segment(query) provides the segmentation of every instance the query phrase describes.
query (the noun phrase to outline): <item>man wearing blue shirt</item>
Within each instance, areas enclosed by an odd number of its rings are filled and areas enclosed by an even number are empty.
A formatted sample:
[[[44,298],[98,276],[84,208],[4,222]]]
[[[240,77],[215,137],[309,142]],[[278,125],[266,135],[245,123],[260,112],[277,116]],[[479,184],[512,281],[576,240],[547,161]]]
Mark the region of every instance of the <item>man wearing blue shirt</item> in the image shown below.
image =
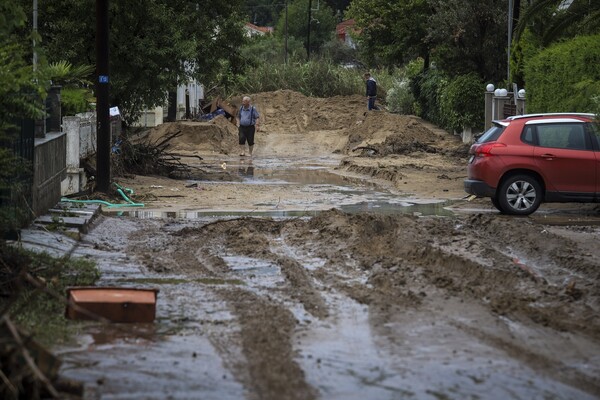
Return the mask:
[[[255,132],[260,129],[259,118],[261,117],[255,107],[251,105],[251,98],[245,95],[242,100],[242,105],[237,114],[237,118],[239,129],[239,134],[240,156],[245,156],[245,144],[248,143],[248,152],[250,157],[252,157]]]

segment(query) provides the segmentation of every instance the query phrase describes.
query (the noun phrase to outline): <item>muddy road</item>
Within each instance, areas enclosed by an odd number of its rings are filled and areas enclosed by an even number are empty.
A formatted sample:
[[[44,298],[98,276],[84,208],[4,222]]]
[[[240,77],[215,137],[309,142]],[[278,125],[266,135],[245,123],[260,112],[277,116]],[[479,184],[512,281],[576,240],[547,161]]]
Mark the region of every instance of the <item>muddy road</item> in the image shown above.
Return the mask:
[[[78,246],[73,255],[95,259],[103,273],[100,284],[159,288],[155,324],[118,324],[82,323],[78,343],[55,350],[63,357],[62,375],[85,382],[88,399],[477,399],[600,399],[600,214],[595,206],[561,205],[541,208],[532,218],[502,217],[485,201],[465,202],[461,182],[466,172],[456,138],[413,139],[425,131],[408,120],[389,119],[401,132],[422,132],[403,142],[397,136],[392,147],[404,150],[389,154],[353,154],[352,147],[361,144],[384,153],[386,136],[382,127],[364,130],[360,139],[348,133],[358,123],[328,119],[319,119],[320,130],[309,129],[301,136],[268,113],[273,107],[262,94],[257,105],[266,113],[265,132],[259,139],[253,161],[229,155],[224,146],[212,153],[202,149],[203,162],[198,165],[206,176],[179,182],[157,177],[137,177],[122,180],[147,205],[142,209],[104,212]],[[376,123],[359,112],[357,99],[357,117],[366,128]],[[296,123],[309,128],[316,118],[295,118]],[[332,102],[322,103],[330,115],[337,115]],[[292,93],[277,93],[281,96],[293,104]],[[324,120],[334,122],[324,132]],[[343,98],[344,108],[353,102]]]

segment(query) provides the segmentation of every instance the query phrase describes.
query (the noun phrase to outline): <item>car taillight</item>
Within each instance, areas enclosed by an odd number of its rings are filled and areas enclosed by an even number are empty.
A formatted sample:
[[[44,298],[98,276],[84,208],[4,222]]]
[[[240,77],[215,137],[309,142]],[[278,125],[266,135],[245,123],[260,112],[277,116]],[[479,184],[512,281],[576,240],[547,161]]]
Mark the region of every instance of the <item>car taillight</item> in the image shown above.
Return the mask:
[[[487,157],[492,156],[494,155],[493,150],[495,148],[502,147],[506,147],[506,144],[502,143],[494,142],[488,142],[490,143],[485,143],[480,145],[476,148],[474,149],[474,153],[476,157]]]

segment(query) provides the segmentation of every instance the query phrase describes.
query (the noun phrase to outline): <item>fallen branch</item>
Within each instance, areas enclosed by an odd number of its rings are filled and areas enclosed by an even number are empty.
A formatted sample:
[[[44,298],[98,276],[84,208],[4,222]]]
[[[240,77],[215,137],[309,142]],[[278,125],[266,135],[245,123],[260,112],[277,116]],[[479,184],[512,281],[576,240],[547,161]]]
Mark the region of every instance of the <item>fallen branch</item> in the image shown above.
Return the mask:
[[[197,155],[189,155],[174,153],[168,153],[168,154],[179,157],[184,158],[198,158],[199,160],[203,160],[203,158]]]
[[[157,144],[154,144],[153,146],[160,149],[161,147],[162,149],[163,145],[167,143],[174,138],[180,136],[182,132],[183,131],[179,130],[167,136],[161,141]]]
[[[13,337],[13,338],[20,349],[21,353],[27,364],[35,376],[43,383],[45,387],[51,395],[55,398],[60,398],[58,391],[53,387],[51,383],[48,379],[39,369],[25,346],[17,329],[7,316],[3,316],[3,322],[5,323]]]

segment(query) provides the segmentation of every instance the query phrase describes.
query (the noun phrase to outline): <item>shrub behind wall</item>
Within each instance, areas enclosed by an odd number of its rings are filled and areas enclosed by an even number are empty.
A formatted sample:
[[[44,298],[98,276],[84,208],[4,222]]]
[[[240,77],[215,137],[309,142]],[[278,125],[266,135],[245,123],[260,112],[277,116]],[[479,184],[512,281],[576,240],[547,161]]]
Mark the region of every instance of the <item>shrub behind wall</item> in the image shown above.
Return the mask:
[[[444,121],[445,123],[444,128],[451,131],[460,132],[465,128],[473,128],[480,131],[484,125],[484,96],[482,95],[484,84],[477,74],[472,73],[470,74],[457,76],[449,82],[442,91],[441,99],[440,103],[441,113],[445,116]]]
[[[600,35],[577,37],[569,41],[557,44],[542,51],[530,60],[525,67],[525,78],[527,93],[527,104],[528,112],[594,112],[593,96],[600,95]]]

